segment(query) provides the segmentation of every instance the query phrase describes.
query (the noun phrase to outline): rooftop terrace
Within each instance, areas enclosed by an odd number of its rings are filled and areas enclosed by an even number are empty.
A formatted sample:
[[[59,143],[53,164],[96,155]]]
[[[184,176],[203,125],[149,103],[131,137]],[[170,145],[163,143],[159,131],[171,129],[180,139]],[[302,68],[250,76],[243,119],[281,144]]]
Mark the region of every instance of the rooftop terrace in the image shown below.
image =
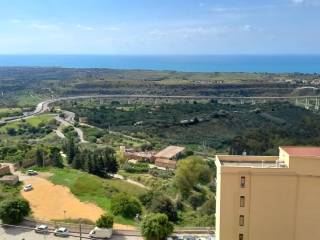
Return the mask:
[[[277,156],[243,156],[223,155],[219,155],[218,154],[217,159],[223,167],[241,167],[262,168],[288,168],[288,166],[283,162],[279,161],[279,157]]]
[[[221,165],[223,166],[232,167],[243,167],[260,168],[287,168],[288,166],[282,162],[274,161],[221,161]]]

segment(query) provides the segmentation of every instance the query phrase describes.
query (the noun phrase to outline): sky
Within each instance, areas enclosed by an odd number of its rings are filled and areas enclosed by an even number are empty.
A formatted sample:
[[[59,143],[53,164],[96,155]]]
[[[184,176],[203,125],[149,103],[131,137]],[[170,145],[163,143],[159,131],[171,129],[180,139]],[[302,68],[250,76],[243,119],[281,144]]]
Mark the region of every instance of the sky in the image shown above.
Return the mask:
[[[320,54],[320,0],[173,0],[0,0],[0,54],[100,54],[123,55],[203,55],[226,54]]]

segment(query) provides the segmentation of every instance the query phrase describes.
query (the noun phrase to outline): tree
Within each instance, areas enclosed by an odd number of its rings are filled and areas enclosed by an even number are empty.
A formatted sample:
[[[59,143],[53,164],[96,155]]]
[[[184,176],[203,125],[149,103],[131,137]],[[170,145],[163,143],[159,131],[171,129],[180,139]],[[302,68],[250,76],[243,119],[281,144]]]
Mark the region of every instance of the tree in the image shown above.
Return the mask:
[[[18,198],[17,199],[13,198],[14,199],[9,199],[3,200],[0,204],[0,219],[1,219],[3,223],[10,224],[16,224],[20,223],[23,219],[23,218],[29,214],[31,209],[29,204],[26,200]]]
[[[137,214],[141,214],[142,210],[141,204],[140,204],[139,200],[134,197],[126,195],[125,193],[119,193],[114,196],[111,200],[111,210],[114,215],[120,215],[124,217],[131,218],[135,217]]]
[[[49,156],[52,166],[60,168],[63,168],[63,163],[62,158],[60,153],[60,149],[56,147],[51,147],[50,150]]]
[[[212,177],[212,172],[211,172],[209,167],[204,160],[200,157],[195,157],[193,156],[188,158],[178,161],[176,173],[174,178],[174,182],[176,186],[182,194],[183,196],[187,196],[193,188],[195,188],[197,184],[202,183],[200,184],[204,184],[209,183]]]
[[[71,164],[75,156],[77,151],[76,150],[77,148],[73,137],[69,137],[66,142],[66,150],[67,160],[69,164]]]
[[[205,195],[202,193],[197,192],[193,191],[191,195],[189,196],[188,200],[193,208],[195,210],[204,203],[205,199]]]
[[[153,214],[146,215],[143,219],[141,225],[141,233],[143,237],[147,240],[163,240],[167,237],[172,233],[174,228],[172,223],[168,221],[168,217],[164,214],[156,213],[157,214],[151,213]]]
[[[36,162],[37,166],[42,167],[44,167],[44,153],[43,149],[42,149],[39,147],[37,147],[35,156],[36,158]]]
[[[76,169],[80,169],[82,168],[81,161],[81,153],[77,153],[79,154],[76,154],[72,161],[72,168]]]
[[[100,228],[105,228],[109,229],[113,227],[114,219],[114,217],[112,215],[108,214],[103,214],[105,215],[101,215],[99,219],[96,222],[96,226]]]
[[[176,208],[171,199],[167,197],[162,194],[154,194],[151,204],[150,209],[152,212],[159,213],[163,213],[167,215],[170,221],[175,222],[178,220],[178,217]]]

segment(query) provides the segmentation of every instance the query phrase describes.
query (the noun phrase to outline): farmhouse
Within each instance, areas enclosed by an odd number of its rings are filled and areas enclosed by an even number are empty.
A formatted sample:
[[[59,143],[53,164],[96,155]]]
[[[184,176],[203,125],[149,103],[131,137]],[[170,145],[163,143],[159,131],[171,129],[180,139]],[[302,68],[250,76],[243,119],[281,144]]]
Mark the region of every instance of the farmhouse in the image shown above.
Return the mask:
[[[155,158],[154,159],[155,152],[153,151],[144,151],[146,152],[131,150],[133,149],[125,149],[124,151],[124,155],[127,159],[131,160],[133,159],[138,161],[147,162],[154,162]]]
[[[174,146],[168,146],[168,147],[159,152],[155,155],[155,164],[157,167],[161,167],[165,168],[174,169],[176,168],[176,161],[181,155],[185,149],[184,147]]]

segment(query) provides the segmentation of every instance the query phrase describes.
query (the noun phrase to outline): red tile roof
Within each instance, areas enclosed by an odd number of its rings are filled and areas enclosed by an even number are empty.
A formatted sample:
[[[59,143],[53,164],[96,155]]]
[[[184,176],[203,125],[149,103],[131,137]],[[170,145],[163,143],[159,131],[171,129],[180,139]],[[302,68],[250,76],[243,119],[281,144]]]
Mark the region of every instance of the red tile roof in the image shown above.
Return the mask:
[[[306,147],[300,146],[302,147],[296,146],[282,146],[284,147],[279,147],[281,148],[290,155],[295,156],[319,156],[320,158],[320,147]]]

